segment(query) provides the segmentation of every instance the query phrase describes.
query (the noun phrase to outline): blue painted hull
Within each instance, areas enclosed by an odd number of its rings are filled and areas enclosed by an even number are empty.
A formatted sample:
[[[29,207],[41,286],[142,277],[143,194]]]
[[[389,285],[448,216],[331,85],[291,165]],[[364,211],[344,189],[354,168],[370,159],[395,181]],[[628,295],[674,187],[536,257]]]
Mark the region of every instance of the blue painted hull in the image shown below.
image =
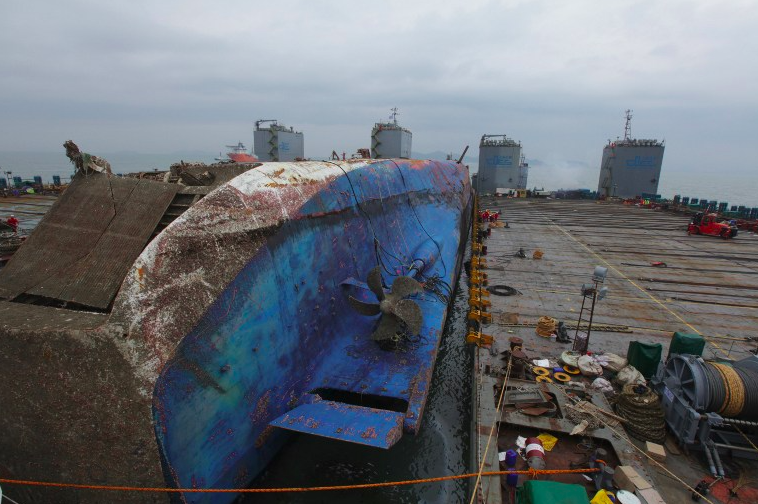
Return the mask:
[[[320,180],[318,188],[296,208],[289,208],[287,217],[261,231],[261,246],[215,300],[189,334],[182,338],[160,371],[153,393],[154,426],[165,477],[172,487],[237,488],[246,486],[268,463],[286,439],[287,431],[269,424],[297,408],[322,399],[330,402],[322,418],[299,418],[321,435],[348,410],[369,408],[387,419],[400,413],[403,432],[415,433],[419,428],[448,307],[445,298],[427,290],[413,297],[425,315],[419,336],[385,351],[370,336],[379,318],[363,316],[353,310],[347,301],[349,294],[370,301],[372,294],[360,284],[378,263],[388,288],[398,275],[406,275],[413,260],[425,256],[423,278],[439,277],[441,285],[455,286],[469,217],[470,193],[467,169],[452,162],[386,161],[356,165],[342,164],[342,173]],[[371,421],[360,416],[353,436],[366,444],[391,445],[396,439],[378,439]],[[179,499],[185,502],[231,502],[236,494],[184,494]],[[332,436],[347,439],[346,432],[337,427]],[[385,435],[399,437],[399,431],[391,428]]]

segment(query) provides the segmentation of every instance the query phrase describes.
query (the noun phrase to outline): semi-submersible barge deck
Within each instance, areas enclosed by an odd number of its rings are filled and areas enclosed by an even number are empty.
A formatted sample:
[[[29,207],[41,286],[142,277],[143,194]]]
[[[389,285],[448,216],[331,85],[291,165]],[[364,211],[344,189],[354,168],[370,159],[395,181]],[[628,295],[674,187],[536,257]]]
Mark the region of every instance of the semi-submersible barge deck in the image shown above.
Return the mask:
[[[687,235],[688,216],[605,202],[484,197],[479,200],[480,209],[500,212],[499,220],[507,222],[508,227],[492,227],[490,237],[482,242],[487,247],[486,264],[480,271],[486,273],[492,321],[481,326],[481,333],[494,337],[494,346],[477,348],[472,378],[475,399],[472,459],[472,468],[493,471],[506,469],[497,454],[516,448],[515,437],[551,433],[559,438],[555,448],[545,454],[547,469],[569,469],[588,461],[580,446],[592,445],[606,449],[609,465],[632,465],[670,504],[689,501],[692,492],[675,477],[694,488],[701,479],[711,481],[708,457],[697,443],[680,443],[668,425],[666,466],[675,476],[658,467],[630,444],[646,449],[644,444],[626,436],[618,423],[610,426],[622,434],[617,436],[608,426],[575,437],[567,434],[577,422],[567,419],[569,401],[563,385],[518,380],[518,371],[511,375],[506,389],[526,391],[538,388],[553,398],[558,410],[532,417],[507,404],[497,409],[507,364],[502,352],[510,348],[510,338],[521,338],[527,358],[556,360],[573,346],[536,335],[535,328],[541,316],[550,316],[571,326],[578,321],[583,299],[581,286],[591,282],[595,266],[609,268],[604,285],[610,289],[606,297],[596,303],[588,350],[596,353],[610,352],[625,356],[630,342],[661,343],[665,360],[673,332],[700,333],[707,338],[703,359],[730,362],[749,358],[758,346],[755,336],[758,325],[758,235],[745,231],[733,240]],[[746,441],[731,424],[722,427],[719,435],[728,435],[735,448],[727,449],[724,437],[717,448],[727,478],[713,486],[707,498],[712,502],[728,501],[727,489],[745,483],[731,502],[752,502],[756,485],[747,481],[757,468],[756,423],[737,420],[732,422],[752,440]],[[514,502],[505,476],[484,477],[476,490],[480,503]],[[585,486],[591,497],[595,488],[580,474],[540,476],[545,479]],[[603,394],[596,393],[598,406],[612,411]],[[708,421],[697,419],[693,425],[706,430]],[[545,254],[539,260],[532,255],[537,249]],[[582,322],[588,323],[586,305]],[[689,381],[679,393],[694,385]],[[526,469],[525,461],[515,468]],[[675,455],[668,447],[681,452]]]

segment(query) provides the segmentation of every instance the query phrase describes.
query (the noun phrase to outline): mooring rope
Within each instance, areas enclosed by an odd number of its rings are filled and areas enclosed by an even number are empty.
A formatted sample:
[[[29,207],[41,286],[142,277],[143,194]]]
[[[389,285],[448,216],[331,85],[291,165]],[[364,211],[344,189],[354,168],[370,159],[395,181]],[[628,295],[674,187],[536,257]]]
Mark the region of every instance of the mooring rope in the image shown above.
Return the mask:
[[[528,475],[533,477],[543,474],[577,474],[598,472],[600,469],[566,469],[536,470],[531,468],[527,470],[511,470],[480,472],[409,480],[359,484],[309,487],[259,488],[170,488],[81,484],[0,478],[0,483],[42,487],[112,491],[184,493],[276,493],[299,492],[330,491],[364,489],[409,485],[462,479],[486,476],[500,476],[510,474]]]

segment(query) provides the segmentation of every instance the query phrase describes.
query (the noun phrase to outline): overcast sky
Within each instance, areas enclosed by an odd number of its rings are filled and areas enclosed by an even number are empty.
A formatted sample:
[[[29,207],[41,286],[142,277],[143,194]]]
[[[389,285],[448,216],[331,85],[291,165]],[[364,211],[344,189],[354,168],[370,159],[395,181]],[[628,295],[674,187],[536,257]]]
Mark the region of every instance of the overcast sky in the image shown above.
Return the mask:
[[[192,150],[216,152],[239,139],[251,147],[253,122],[259,118],[276,119],[305,133],[306,156],[321,156],[368,146],[372,123],[388,119],[390,107],[399,107],[398,122],[412,130],[414,152],[460,152],[467,143],[475,152],[482,134],[505,134],[522,142],[526,157],[550,166],[598,166],[605,141],[623,135],[624,109],[633,108],[632,134],[638,138],[666,138],[664,170],[685,171],[727,167],[737,173],[755,172],[758,95],[758,0],[636,1],[615,0],[511,1],[465,0],[345,1],[45,0],[1,0],[0,9],[0,151],[58,150],[69,137],[89,152],[137,151],[161,153]]]

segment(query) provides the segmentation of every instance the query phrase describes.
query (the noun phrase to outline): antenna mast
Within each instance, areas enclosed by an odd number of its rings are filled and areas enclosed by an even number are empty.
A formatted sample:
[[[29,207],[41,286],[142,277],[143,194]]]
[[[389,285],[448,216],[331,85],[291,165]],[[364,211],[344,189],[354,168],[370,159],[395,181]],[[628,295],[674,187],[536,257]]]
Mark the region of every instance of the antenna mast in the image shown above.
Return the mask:
[[[626,119],[625,126],[624,139],[625,141],[630,140],[631,140],[631,128],[632,110],[628,109],[627,108],[625,117]]]
[[[391,118],[396,126],[398,124],[397,121],[398,109],[397,107],[393,107],[391,110],[390,120]]]

